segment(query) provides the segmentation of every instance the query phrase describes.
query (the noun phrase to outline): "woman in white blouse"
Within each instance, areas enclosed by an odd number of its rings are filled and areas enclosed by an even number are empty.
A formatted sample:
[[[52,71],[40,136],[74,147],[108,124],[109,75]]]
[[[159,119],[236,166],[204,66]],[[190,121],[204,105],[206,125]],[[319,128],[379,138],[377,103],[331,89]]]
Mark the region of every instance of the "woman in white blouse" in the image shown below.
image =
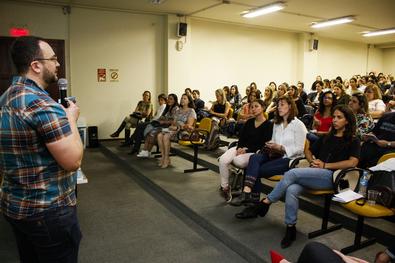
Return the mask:
[[[267,142],[265,146],[266,150],[261,153],[251,155],[245,174],[244,188],[240,199],[231,203],[234,205],[240,205],[244,203],[258,202],[261,190],[261,183],[259,179],[260,177],[268,178],[275,175],[282,174],[289,170],[289,160],[304,156],[304,147],[306,138],[307,130],[304,124],[297,117],[297,109],[293,99],[288,96],[283,96],[278,98],[271,141]],[[277,156],[274,156],[273,152],[277,152]]]
[[[378,119],[384,114],[386,107],[382,99],[381,92],[378,86],[377,85],[374,85],[366,87],[364,93],[368,101],[369,107],[369,112],[372,118],[374,119]]]

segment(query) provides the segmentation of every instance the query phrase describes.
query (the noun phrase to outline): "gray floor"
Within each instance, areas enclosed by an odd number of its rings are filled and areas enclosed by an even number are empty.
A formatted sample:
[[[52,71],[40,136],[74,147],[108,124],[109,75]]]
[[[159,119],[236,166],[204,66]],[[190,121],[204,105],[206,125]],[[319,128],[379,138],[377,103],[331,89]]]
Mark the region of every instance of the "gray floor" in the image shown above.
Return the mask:
[[[303,246],[308,242],[307,233],[318,228],[321,223],[320,219],[302,211],[299,213],[297,241],[290,248],[283,250],[279,245],[284,229],[283,221],[284,203],[274,204],[266,217],[239,222],[233,215],[241,209],[225,205],[218,195],[217,188],[219,182],[217,173],[210,171],[184,174],[183,170],[192,167],[191,162],[178,157],[172,157],[172,165],[166,169],[157,168],[155,159],[140,159],[126,154],[128,149],[118,147],[118,142],[103,143],[107,148],[86,150],[82,168],[89,180],[88,184],[79,186],[79,217],[84,237],[81,244],[80,262],[218,262],[223,260],[227,262],[270,262],[269,249],[277,250],[291,260],[295,261]],[[8,226],[1,216],[0,221],[0,262],[18,262],[14,239]],[[353,232],[343,229],[314,239],[337,249],[353,243]],[[352,255],[372,261],[376,252],[383,249],[382,245],[376,244],[364,250],[357,251]],[[215,164],[215,155],[211,154],[201,156]]]

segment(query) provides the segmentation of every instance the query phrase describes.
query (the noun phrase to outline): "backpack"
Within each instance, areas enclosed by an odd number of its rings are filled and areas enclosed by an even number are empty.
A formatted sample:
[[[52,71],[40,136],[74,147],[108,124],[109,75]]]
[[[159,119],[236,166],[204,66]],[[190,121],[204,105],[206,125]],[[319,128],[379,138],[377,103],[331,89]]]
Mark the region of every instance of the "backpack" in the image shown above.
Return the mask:
[[[204,147],[204,149],[209,150],[214,150],[218,148],[220,144],[220,130],[219,123],[217,120],[213,119],[211,122],[211,129],[209,134],[207,135]]]
[[[370,177],[367,190],[375,190],[379,192],[378,198],[377,199],[377,203],[389,208],[395,208],[395,171],[372,171],[371,177]]]

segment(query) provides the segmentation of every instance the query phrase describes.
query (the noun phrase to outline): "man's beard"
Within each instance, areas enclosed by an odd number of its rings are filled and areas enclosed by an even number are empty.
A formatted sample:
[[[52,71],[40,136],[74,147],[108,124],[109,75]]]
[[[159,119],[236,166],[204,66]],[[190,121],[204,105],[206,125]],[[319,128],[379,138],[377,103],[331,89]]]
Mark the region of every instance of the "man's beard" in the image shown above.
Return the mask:
[[[53,84],[51,83],[56,83],[58,79],[57,75],[55,73],[51,73],[46,67],[43,73],[43,81],[48,85]]]

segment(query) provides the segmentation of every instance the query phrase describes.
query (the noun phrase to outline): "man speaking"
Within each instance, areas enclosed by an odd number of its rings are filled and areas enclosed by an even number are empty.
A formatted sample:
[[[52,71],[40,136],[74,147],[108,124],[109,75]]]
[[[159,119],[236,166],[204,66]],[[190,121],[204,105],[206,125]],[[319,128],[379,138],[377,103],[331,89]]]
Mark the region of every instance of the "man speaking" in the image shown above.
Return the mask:
[[[0,195],[0,206],[3,214],[12,227],[17,243],[21,262],[77,262],[79,245],[81,238],[81,234],[76,212],[76,198],[75,194],[76,178],[71,173],[79,168],[83,154],[83,147],[76,124],[79,114],[79,109],[71,100],[67,109],[51,99],[45,90],[49,84],[57,81],[57,69],[59,65],[56,55],[50,45],[41,38],[30,36],[17,38],[11,46],[11,58],[19,76],[14,77],[11,85],[0,98],[0,174],[3,178]]]

